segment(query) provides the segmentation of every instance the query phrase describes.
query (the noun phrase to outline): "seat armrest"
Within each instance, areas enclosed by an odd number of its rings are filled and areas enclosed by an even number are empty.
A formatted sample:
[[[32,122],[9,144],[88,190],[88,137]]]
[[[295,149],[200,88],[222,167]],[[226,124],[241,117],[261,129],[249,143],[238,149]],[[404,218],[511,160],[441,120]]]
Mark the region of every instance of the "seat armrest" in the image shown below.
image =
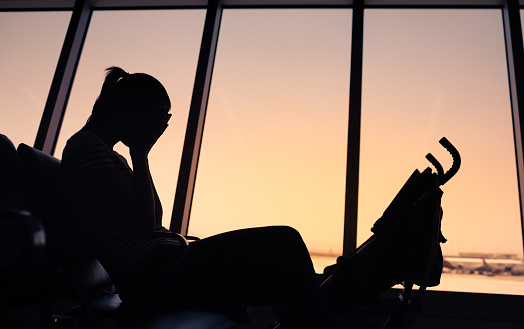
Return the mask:
[[[35,217],[26,211],[7,209],[0,209],[0,253],[1,257],[0,270],[0,275],[12,269],[25,269],[29,270],[39,265],[43,260],[45,255],[46,237],[42,223]]]

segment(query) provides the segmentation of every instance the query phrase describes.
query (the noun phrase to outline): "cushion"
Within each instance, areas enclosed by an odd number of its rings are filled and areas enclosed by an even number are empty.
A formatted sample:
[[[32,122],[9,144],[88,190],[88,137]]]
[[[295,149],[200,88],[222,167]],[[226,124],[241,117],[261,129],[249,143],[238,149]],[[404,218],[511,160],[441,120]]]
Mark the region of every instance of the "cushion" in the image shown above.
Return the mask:
[[[0,134],[0,180],[1,184],[0,189],[0,207],[5,208],[11,208],[18,209],[23,206],[20,201],[19,194],[20,164],[15,147],[9,138],[4,135]]]

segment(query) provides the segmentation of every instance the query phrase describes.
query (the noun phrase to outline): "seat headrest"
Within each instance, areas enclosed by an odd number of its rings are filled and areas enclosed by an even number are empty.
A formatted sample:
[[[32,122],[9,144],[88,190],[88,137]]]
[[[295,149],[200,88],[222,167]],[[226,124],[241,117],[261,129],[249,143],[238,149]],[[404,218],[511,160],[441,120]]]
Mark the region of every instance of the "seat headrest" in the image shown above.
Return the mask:
[[[20,162],[14,145],[7,136],[0,134],[0,207],[17,209],[22,206],[19,193],[20,185]]]
[[[57,175],[59,170],[60,164],[60,160],[42,151],[38,150],[23,143],[21,143],[17,150],[21,165],[23,171],[29,171],[35,174],[43,174],[55,176]]]
[[[57,185],[60,166],[60,160],[48,154],[22,143],[19,145],[17,150],[21,165],[21,174],[24,184],[24,191],[22,191],[31,205],[31,211],[35,213],[44,223],[56,216],[56,207],[58,200],[58,189]]]

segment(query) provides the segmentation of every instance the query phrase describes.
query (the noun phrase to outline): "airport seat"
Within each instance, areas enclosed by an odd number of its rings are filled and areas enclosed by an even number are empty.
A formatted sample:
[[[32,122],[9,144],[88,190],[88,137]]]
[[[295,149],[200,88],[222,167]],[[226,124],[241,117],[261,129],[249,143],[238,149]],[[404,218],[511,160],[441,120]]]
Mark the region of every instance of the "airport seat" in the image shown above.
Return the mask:
[[[17,150],[6,136],[0,135],[0,166],[2,186],[2,210],[0,214],[0,229],[3,249],[10,250],[9,257],[3,257],[0,266],[2,280],[15,266],[19,273],[11,284],[12,289],[2,289],[1,307],[16,307],[27,304],[41,306],[41,324],[54,326],[58,324],[73,327],[80,322],[88,327],[97,328],[95,319],[115,319],[115,328],[121,328],[121,321],[118,317],[121,302],[114,290],[108,274],[95,257],[88,255],[69,255],[61,250],[61,246],[55,243],[56,234],[68,234],[60,230],[59,209],[60,201],[57,197],[57,180],[60,163],[59,159],[21,143]],[[142,321],[134,323],[132,327],[158,329],[162,328],[179,329],[185,328],[206,329],[232,329],[237,327],[236,323],[228,317],[211,312],[185,312],[175,310],[149,317],[141,317]],[[72,307],[64,314],[55,315],[55,304],[63,300],[72,301]],[[19,266],[23,261],[33,266],[36,270],[28,270],[26,266]],[[19,241],[28,241],[22,245]]]
[[[0,134],[0,153],[2,156],[0,162],[0,206],[3,208],[9,208],[13,209],[21,207],[19,192],[20,187],[19,183],[20,173],[20,163],[15,146],[7,136]]]
[[[29,273],[39,273],[44,271],[43,261],[45,256],[45,232],[41,221],[23,209],[20,194],[20,164],[14,144],[4,135],[0,135],[0,261],[0,308],[11,306],[20,306],[29,303],[37,303],[43,300],[46,292],[42,289],[43,279],[33,278]],[[25,285],[19,284],[28,281]]]

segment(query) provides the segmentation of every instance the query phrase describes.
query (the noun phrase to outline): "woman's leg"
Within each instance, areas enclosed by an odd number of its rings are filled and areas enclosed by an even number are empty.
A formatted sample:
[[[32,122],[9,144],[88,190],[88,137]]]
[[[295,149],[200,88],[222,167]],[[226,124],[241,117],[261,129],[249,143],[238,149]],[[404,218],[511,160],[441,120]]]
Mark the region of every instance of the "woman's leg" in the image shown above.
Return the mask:
[[[348,260],[344,258],[339,264],[330,266],[325,269],[323,278],[325,279],[331,274],[336,271],[330,279],[322,287],[322,292],[330,311],[336,314],[342,315],[346,314],[356,307],[367,305],[376,302],[379,294],[401,282],[403,278],[402,274],[405,263],[394,246],[394,241],[390,244],[373,240],[363,248],[356,254]]]
[[[168,293],[182,293],[186,295],[185,303],[197,305],[205,301],[220,303],[235,302],[251,305],[273,305],[277,318],[285,328],[321,328],[326,327],[328,317],[319,289],[319,284],[307,249],[299,233],[290,227],[276,226],[240,230],[225,233],[190,243],[189,253],[185,261],[167,276],[160,286],[172,286],[174,291]]]

